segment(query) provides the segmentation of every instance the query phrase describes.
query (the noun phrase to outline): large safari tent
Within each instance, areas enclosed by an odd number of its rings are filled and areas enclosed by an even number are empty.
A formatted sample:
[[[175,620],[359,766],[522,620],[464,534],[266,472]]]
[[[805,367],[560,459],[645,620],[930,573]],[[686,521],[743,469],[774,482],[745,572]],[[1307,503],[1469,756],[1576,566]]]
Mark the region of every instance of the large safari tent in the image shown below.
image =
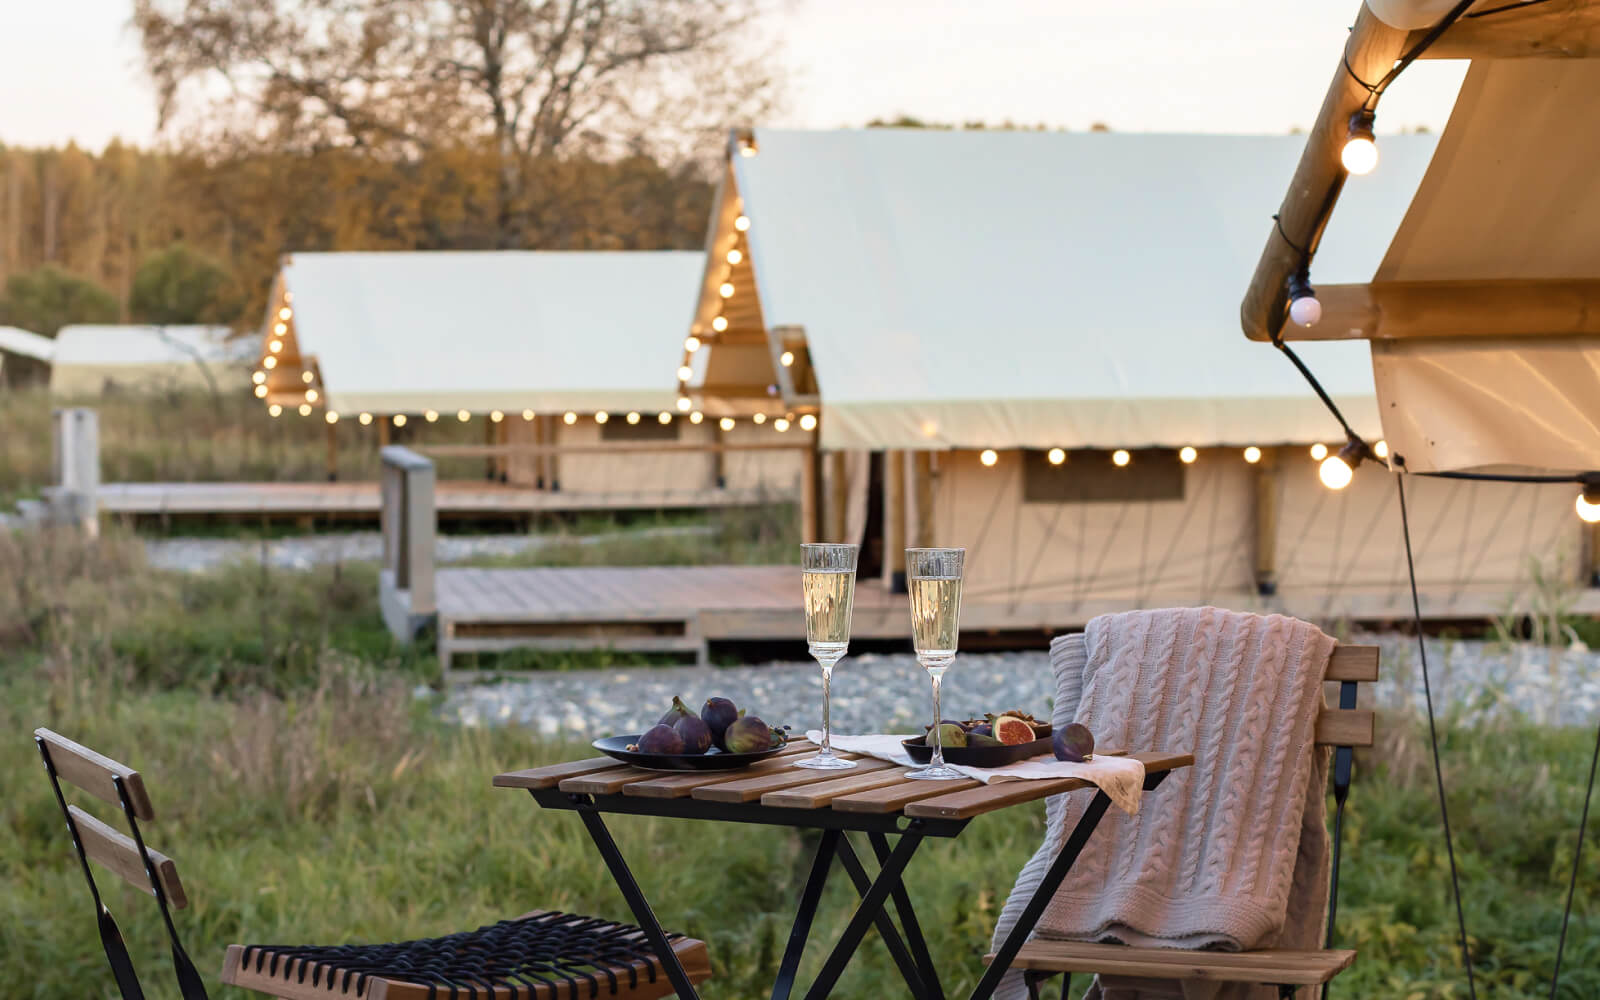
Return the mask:
[[[867,567],[895,585],[905,544],[967,545],[967,601],[1003,606],[1010,624],[1066,625],[1108,609],[1197,603],[1280,609],[1308,617],[1390,618],[1409,610],[1396,504],[1384,476],[1362,476],[1340,493],[1322,487],[1315,458],[1343,444],[1340,431],[1286,359],[1238,337],[1238,279],[1258,256],[1262,226],[1295,169],[1305,138],[884,130],[817,132],[759,130],[731,136],[684,366],[690,404],[712,416],[817,421],[824,498],[802,529],[808,537],[863,541]],[[1532,568],[1581,557],[1570,488],[1432,480],[1412,487],[1424,613],[1435,618],[1500,612],[1529,582]],[[1365,282],[1386,259],[1436,151],[1434,136],[1386,137],[1383,173],[1347,189],[1317,258],[1319,282]],[[1302,353],[1360,432],[1376,442],[1384,432],[1366,343],[1306,344]]]
[[[372,425],[377,443],[406,443],[437,457],[483,456],[493,477],[512,485],[573,494],[601,494],[642,504],[791,497],[799,482],[799,450],[764,447],[784,443],[771,435],[729,434],[701,413],[677,409],[671,370],[702,267],[699,252],[504,252],[297,253],[283,258],[260,339],[254,392],[276,417],[325,421],[331,435],[341,421]],[[449,437],[441,432],[458,423],[483,429]]]

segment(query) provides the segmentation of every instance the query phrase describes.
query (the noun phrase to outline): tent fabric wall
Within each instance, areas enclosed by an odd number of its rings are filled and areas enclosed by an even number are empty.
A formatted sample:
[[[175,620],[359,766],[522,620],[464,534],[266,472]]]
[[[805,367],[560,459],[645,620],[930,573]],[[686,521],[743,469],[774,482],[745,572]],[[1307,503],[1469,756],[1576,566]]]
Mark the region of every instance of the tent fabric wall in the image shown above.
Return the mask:
[[[64,396],[98,395],[110,388],[158,391],[177,389],[235,391],[248,384],[245,377],[255,346],[246,338],[232,338],[228,327],[197,326],[69,325],[58,331],[50,379],[50,392]]]

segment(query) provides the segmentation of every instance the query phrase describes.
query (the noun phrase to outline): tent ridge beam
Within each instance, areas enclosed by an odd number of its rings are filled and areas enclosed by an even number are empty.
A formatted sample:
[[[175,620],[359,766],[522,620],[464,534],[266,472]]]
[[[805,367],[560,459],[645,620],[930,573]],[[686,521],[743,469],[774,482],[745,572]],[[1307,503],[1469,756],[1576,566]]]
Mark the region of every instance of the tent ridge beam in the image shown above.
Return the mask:
[[[1600,336],[1600,279],[1499,280],[1399,281],[1318,286],[1318,295],[1323,304],[1323,320],[1313,327],[1284,326],[1284,340],[1384,340],[1548,336]],[[1252,339],[1268,339],[1252,333]]]

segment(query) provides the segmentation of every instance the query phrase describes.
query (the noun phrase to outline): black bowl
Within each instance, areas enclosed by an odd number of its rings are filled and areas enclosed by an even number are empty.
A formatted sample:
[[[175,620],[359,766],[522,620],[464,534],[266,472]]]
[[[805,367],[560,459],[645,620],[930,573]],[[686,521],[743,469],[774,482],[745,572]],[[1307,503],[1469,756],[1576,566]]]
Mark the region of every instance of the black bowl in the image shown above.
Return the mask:
[[[1035,728],[1035,734],[1038,738],[1028,743],[990,747],[943,747],[943,753],[946,763],[983,768],[1002,767],[1035,757],[1053,753],[1051,727],[1047,725]],[[926,745],[924,737],[910,737],[903,741],[903,745],[910,757],[918,763],[929,763],[932,757],[932,748]]]
[[[664,771],[720,771],[735,770],[772,756],[784,748],[782,744],[765,750],[748,753],[728,753],[713,747],[704,754],[653,754],[627,749],[639,742],[640,734],[615,736],[594,740],[591,746],[615,759],[644,769]]]

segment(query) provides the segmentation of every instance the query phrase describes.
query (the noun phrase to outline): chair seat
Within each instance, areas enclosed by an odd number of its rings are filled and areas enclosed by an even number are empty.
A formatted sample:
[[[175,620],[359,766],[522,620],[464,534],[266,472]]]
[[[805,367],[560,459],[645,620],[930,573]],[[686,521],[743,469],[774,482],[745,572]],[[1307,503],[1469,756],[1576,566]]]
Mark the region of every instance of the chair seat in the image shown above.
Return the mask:
[[[1281,985],[1311,985],[1327,982],[1352,964],[1357,954],[1352,950],[1301,950],[1271,949],[1231,952],[1135,947],[1125,945],[1046,940],[1031,940],[1022,947],[1012,967],[1054,972],[1080,972],[1168,979],[1189,979]],[[986,964],[995,956],[985,955]]]
[[[230,945],[221,978],[224,983],[290,1000],[436,1000],[443,997],[479,1000],[577,1000],[581,998],[655,1000],[675,992],[641,930],[634,926],[558,912],[540,911],[456,935],[388,944],[332,946],[284,946]],[[701,941],[673,935],[672,945],[690,980],[697,983],[711,977],[708,951]]]

